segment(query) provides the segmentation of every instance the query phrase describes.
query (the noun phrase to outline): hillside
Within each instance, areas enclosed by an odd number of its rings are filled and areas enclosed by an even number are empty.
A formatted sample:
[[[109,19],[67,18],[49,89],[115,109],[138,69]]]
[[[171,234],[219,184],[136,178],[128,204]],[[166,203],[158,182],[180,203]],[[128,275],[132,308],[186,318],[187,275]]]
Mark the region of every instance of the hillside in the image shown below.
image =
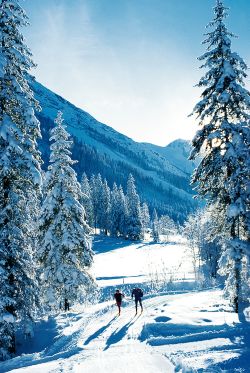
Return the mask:
[[[33,82],[32,85],[36,96],[43,110],[37,114],[41,124],[43,138],[39,145],[45,162],[44,167],[48,165],[49,149],[49,129],[53,126],[54,119],[58,110],[62,111],[69,131],[74,139],[73,158],[79,161],[75,168],[80,178],[84,171],[89,176],[93,173],[101,173],[107,180],[111,187],[114,181],[125,187],[128,175],[131,172],[135,177],[138,190],[143,200],[147,201],[151,210],[155,207],[159,213],[167,213],[176,221],[183,222],[188,213],[194,209],[197,204],[192,197],[192,191],[189,184],[190,174],[194,166],[187,158],[189,145],[187,141],[178,140],[165,148],[149,144],[139,143],[134,141],[128,137],[119,133],[110,127],[98,121],[90,115],[43,86],[37,82]]]
[[[179,139],[172,142],[168,145],[164,147],[159,146],[147,143],[144,143],[144,146],[148,149],[149,149],[158,153],[167,159],[178,168],[183,171],[189,175],[192,173],[196,165],[197,164],[193,161],[188,160],[189,154],[190,156],[191,146],[190,142],[189,142],[185,140]]]

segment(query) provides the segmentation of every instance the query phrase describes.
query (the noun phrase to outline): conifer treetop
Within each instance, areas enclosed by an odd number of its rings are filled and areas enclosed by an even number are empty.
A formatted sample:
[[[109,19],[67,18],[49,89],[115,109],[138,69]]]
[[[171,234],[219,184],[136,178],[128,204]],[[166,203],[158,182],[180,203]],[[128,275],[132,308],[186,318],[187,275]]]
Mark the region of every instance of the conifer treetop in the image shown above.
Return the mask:
[[[222,142],[226,139],[226,132],[218,134],[216,130],[224,122],[236,123],[249,120],[250,96],[249,91],[244,88],[244,80],[247,76],[247,66],[243,59],[236,53],[231,51],[231,38],[236,35],[228,31],[224,21],[227,16],[227,9],[221,0],[218,0],[214,9],[215,15],[214,19],[208,24],[208,28],[212,27],[215,29],[205,34],[205,39],[202,43],[207,45],[207,52],[197,59],[204,61],[201,67],[208,70],[205,75],[201,78],[197,86],[205,88],[201,95],[202,99],[195,106],[192,114],[196,114],[199,119],[199,123],[202,128],[198,133],[198,137],[206,136],[210,147],[212,139],[219,137]]]

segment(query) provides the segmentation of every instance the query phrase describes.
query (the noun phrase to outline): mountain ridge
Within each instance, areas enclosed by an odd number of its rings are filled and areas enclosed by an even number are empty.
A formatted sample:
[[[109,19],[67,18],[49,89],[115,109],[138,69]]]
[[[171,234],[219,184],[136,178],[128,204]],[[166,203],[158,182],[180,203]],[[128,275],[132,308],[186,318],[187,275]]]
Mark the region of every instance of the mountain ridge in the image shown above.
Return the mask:
[[[73,158],[79,161],[75,166],[79,179],[84,171],[90,177],[92,173],[101,173],[107,180],[111,188],[114,180],[125,188],[128,174],[132,173],[135,178],[138,190],[141,196],[149,205],[151,212],[154,207],[161,213],[168,213],[175,221],[183,222],[187,214],[197,207],[197,203],[192,199],[193,193],[189,185],[190,172],[194,165],[185,168],[181,164],[184,158],[179,156],[174,156],[170,144],[164,148],[157,145],[137,142],[125,135],[118,132],[111,127],[98,121],[92,116],[36,81],[32,81],[31,85],[43,111],[36,113],[40,121],[43,140],[38,142],[44,161],[44,167],[48,166],[49,156],[49,131],[54,125],[54,120],[58,110],[62,111],[67,128],[74,141],[72,152]],[[186,144],[185,140],[180,140],[184,142],[180,149]]]

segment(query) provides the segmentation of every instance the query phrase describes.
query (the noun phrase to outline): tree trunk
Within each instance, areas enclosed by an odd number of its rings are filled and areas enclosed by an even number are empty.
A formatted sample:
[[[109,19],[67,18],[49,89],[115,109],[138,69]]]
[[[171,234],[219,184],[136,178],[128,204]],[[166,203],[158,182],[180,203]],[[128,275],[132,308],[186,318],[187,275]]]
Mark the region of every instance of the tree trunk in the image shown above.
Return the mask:
[[[233,300],[234,310],[238,315],[239,311],[239,304],[240,286],[240,273],[238,263],[235,263],[235,270],[234,268],[235,276],[235,295]]]
[[[234,256],[235,254],[234,263],[234,272],[235,282],[234,297],[233,302],[234,310],[238,315],[239,311],[239,305],[241,289],[241,285],[242,257],[242,250],[237,248],[234,248]],[[238,228],[236,225],[236,219],[233,219],[233,220],[231,228],[231,234],[232,240],[233,240],[238,237],[239,238],[238,232]]]

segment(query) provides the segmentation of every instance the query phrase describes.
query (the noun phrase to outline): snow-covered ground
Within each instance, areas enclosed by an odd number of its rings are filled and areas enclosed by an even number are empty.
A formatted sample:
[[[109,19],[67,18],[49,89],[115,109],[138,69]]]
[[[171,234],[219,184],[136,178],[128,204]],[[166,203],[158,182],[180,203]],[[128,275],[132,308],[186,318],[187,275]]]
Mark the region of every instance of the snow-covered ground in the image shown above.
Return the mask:
[[[154,244],[149,242],[143,242],[137,243],[120,239],[106,238],[101,237],[96,239],[94,244],[95,252],[99,255],[96,255],[93,269],[93,273],[98,281],[98,285],[102,287],[123,285],[136,283],[149,282],[160,282],[185,281],[194,281],[193,269],[191,259],[187,254],[185,245],[181,237],[169,237],[169,243]]]
[[[250,372],[250,309],[245,309],[245,318],[239,321],[237,315],[230,313],[220,289],[197,291],[194,287],[191,261],[181,240],[173,241],[168,244],[133,243],[125,241],[98,237],[95,242],[96,256],[93,270],[106,298],[117,287],[121,288],[125,293],[121,316],[117,317],[117,310],[112,298],[92,306],[77,305],[67,314],[62,314],[36,324],[34,340],[26,341],[25,346],[19,344],[19,356],[0,364],[0,372],[35,373],[83,372],[118,373],[139,373],[204,372],[208,373],[227,372]],[[146,293],[143,300],[144,310],[136,316],[133,302],[130,297],[130,291],[135,283],[139,283]],[[157,292],[157,286],[153,289],[143,281],[150,282],[157,280],[161,293]]]

